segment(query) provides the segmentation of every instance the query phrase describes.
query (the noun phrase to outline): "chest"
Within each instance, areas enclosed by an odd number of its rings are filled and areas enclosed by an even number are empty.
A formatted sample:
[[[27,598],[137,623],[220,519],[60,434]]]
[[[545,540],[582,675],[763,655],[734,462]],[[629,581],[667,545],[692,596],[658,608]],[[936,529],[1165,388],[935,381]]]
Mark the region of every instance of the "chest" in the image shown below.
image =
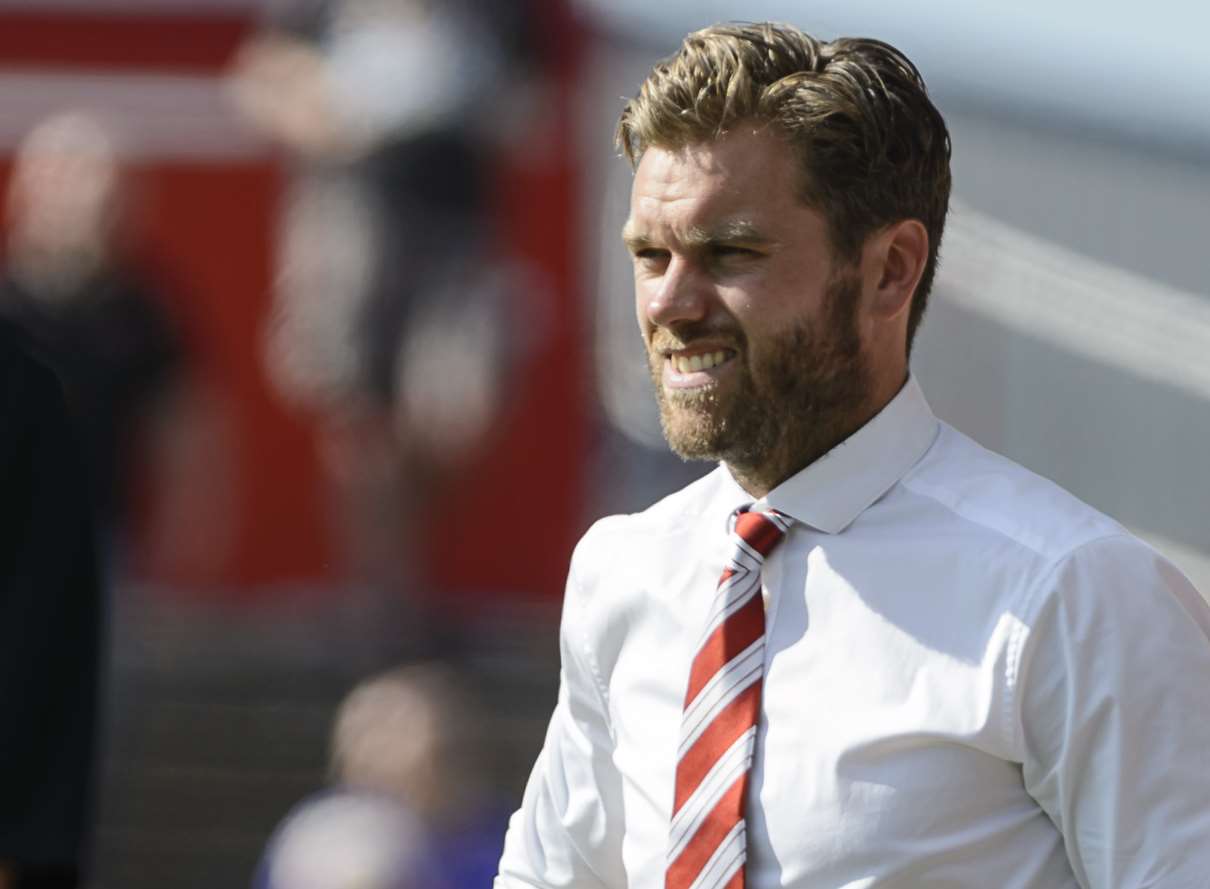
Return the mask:
[[[836,564],[825,552],[813,552],[796,559],[772,559],[765,565],[766,643],[760,717],[746,808],[749,824],[749,886],[860,885],[848,876],[894,870],[928,843],[954,843],[969,826],[1016,812],[1026,819],[1037,812],[1023,791],[1018,768],[1008,755],[1001,715],[1004,691],[999,680],[999,655],[1005,630],[1003,622],[973,614],[964,619],[966,638],[949,642],[916,626],[923,616],[901,614],[905,600],[929,594],[874,572]],[[636,887],[660,886],[686,680],[704,614],[663,590],[653,590],[642,622],[634,626],[609,673],[611,714],[616,740],[614,759],[626,787],[626,854]],[[681,578],[685,584],[713,586],[708,573]],[[955,603],[933,600],[924,610],[953,611]]]

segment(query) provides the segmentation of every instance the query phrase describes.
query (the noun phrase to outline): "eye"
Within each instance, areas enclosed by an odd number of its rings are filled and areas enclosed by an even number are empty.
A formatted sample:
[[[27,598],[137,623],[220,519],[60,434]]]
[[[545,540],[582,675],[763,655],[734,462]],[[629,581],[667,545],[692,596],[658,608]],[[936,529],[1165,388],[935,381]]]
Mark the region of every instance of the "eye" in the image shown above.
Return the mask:
[[[647,247],[635,251],[633,255],[635,263],[649,266],[664,265],[669,261],[670,255],[669,251],[663,249]]]
[[[721,244],[711,247],[711,256],[718,261],[727,261],[753,259],[758,258],[761,254],[756,250],[738,245],[724,244]]]

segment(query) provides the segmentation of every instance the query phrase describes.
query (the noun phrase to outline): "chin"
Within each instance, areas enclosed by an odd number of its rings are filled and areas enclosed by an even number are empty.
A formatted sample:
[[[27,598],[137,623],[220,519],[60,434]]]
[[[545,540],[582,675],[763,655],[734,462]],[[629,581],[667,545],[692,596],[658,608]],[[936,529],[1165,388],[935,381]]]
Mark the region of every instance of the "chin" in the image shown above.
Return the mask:
[[[693,410],[664,408],[661,412],[661,422],[665,438],[673,452],[686,461],[695,460],[707,460],[714,461],[723,459],[726,449],[724,425],[711,414]]]
[[[668,441],[671,451],[685,462],[696,462],[700,461],[717,462],[724,460],[723,455],[715,448],[708,444],[699,442],[695,440],[675,440],[669,439]]]

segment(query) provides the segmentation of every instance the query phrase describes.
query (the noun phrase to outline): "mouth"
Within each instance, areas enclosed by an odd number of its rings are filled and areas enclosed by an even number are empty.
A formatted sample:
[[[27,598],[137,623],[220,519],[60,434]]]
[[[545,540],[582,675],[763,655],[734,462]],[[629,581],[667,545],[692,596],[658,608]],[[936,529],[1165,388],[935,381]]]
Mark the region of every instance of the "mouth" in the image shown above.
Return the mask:
[[[672,389],[692,389],[715,385],[722,376],[730,371],[737,355],[735,350],[724,348],[697,347],[664,352],[664,363],[663,381],[666,387]]]

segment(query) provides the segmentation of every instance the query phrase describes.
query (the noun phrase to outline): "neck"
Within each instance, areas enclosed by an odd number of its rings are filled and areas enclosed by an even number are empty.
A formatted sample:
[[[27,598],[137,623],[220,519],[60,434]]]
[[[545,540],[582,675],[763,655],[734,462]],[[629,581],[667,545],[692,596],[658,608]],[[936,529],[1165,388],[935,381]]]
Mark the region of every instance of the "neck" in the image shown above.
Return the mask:
[[[822,420],[814,425],[810,441],[794,443],[783,438],[767,458],[758,462],[735,459],[725,459],[724,464],[734,479],[749,494],[759,500],[783,482],[815,463],[862,428],[890,403],[908,380],[907,370],[892,379],[892,383],[874,388],[859,406],[841,416]]]

